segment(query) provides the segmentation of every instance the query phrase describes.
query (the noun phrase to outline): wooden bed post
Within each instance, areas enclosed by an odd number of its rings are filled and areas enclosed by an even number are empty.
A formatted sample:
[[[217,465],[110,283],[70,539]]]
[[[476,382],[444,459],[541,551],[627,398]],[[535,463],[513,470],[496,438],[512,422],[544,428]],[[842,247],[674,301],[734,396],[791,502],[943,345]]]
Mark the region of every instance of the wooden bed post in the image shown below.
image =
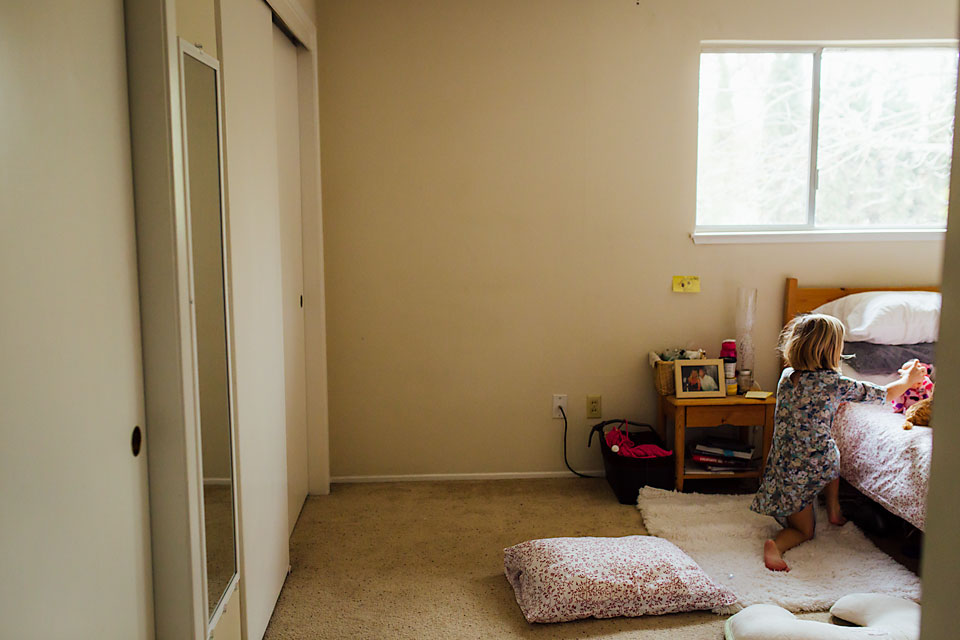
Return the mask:
[[[798,283],[798,279],[787,277],[785,283],[785,289],[783,315],[781,330],[793,319],[797,312]],[[779,358],[779,363],[781,371],[785,368],[786,362],[781,352]],[[778,336],[778,344],[779,342],[779,334]]]
[[[798,278],[787,278],[785,286],[783,324],[784,326],[796,315],[798,291]]]

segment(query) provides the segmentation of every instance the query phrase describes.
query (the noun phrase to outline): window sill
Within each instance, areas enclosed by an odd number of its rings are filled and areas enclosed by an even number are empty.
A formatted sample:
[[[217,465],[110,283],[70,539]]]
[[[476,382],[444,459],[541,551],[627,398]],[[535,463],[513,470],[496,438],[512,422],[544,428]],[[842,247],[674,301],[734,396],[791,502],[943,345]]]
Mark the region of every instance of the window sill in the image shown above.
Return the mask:
[[[742,244],[775,243],[870,242],[942,242],[945,236],[945,229],[910,229],[866,230],[862,231],[845,229],[844,230],[760,231],[696,231],[689,236],[695,244]]]

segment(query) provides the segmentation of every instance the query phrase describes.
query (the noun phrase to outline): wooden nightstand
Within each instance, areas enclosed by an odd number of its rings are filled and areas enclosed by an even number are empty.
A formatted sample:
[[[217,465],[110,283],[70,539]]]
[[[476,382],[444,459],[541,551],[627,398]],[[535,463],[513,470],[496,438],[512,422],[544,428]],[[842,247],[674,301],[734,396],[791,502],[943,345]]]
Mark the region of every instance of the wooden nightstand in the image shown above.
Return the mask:
[[[674,428],[674,451],[676,466],[675,487],[682,492],[685,479],[759,478],[763,471],[773,436],[773,420],[776,401],[774,395],[762,400],[747,399],[742,396],[730,396],[722,398],[679,399],[671,395],[659,397],[658,423],[660,435],[666,442],[668,420],[672,420]],[[714,474],[686,467],[685,434],[687,428],[714,427],[728,425],[741,427],[741,438],[746,438],[746,428],[757,426],[763,427],[761,459],[759,469],[754,471]]]

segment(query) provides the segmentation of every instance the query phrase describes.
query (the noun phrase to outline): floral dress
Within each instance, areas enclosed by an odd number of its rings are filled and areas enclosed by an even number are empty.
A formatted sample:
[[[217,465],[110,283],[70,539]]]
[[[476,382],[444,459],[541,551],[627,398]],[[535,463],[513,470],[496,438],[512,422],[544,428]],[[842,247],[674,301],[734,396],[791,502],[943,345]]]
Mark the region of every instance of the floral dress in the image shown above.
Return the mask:
[[[853,401],[882,404],[886,401],[886,388],[844,377],[832,370],[799,371],[795,381],[791,379],[794,369],[788,368],[783,371],[778,386],[773,439],[760,487],[750,507],[755,512],[776,517],[783,524],[783,517],[797,513],[813,502],[824,487],[839,475],[840,455],[831,433],[833,419],[840,404]]]

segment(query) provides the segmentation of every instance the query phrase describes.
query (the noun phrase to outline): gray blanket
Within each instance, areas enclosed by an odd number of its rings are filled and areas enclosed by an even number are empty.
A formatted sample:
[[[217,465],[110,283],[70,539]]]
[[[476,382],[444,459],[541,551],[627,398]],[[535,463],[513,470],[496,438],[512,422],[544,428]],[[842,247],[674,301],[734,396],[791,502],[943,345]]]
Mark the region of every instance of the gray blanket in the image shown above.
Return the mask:
[[[846,362],[860,374],[886,374],[895,373],[904,362],[915,358],[926,364],[935,364],[935,355],[936,343],[923,343],[908,345],[882,345],[865,342],[844,342],[844,353],[856,356]]]

